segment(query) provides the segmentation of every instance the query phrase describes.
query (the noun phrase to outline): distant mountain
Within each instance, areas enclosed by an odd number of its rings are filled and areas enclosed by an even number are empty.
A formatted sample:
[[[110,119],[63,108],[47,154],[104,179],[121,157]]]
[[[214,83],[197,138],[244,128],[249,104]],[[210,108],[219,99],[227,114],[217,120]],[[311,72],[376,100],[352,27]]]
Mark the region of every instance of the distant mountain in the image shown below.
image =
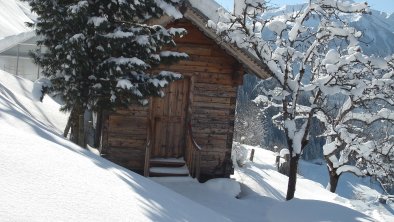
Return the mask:
[[[384,57],[388,55],[394,54],[394,14],[389,15],[385,13],[374,10],[371,10],[371,14],[359,15],[341,15],[343,20],[349,23],[349,25],[354,27],[363,33],[360,44],[365,54],[372,54]],[[312,134],[308,149],[305,149],[303,158],[308,159],[313,159],[322,157],[321,146],[325,143],[324,139],[315,136],[321,132],[320,125],[315,123],[313,131],[315,135]],[[282,147],[286,147],[285,136],[282,131],[277,129],[273,124],[265,123],[266,128],[266,135],[262,142],[262,145],[271,148],[275,145]],[[256,86],[260,80],[257,78],[250,76],[244,79],[244,83],[242,87],[240,87],[238,104],[244,104],[256,96]],[[274,16],[279,16],[301,10],[305,8],[307,4],[300,4],[296,5],[286,5],[276,9],[272,10],[264,15],[264,18],[270,18]],[[308,21],[310,25],[318,25],[318,17],[314,20]],[[266,113],[266,119],[270,122],[269,120],[275,112]],[[265,81],[264,85],[266,86],[273,83]],[[242,107],[238,107],[237,111],[241,112]]]
[[[343,20],[347,22],[352,26],[363,32],[364,34],[361,40],[361,45],[363,49],[366,54],[373,54],[382,56],[386,56],[390,54],[394,54],[394,14],[389,15],[386,13],[375,10],[371,10],[371,14],[357,15],[349,15],[343,14],[342,16]],[[293,13],[294,11],[298,11],[306,7],[306,4],[299,4],[295,5],[286,5],[281,7],[277,9],[272,10],[263,17],[268,18],[274,16],[279,16],[288,13]]]
[[[386,13],[377,11],[372,9],[370,15],[365,15],[349,18],[350,24],[358,29],[358,30],[363,31],[364,35],[362,39],[363,43],[362,44],[363,49],[366,54],[373,54],[383,56],[389,55],[394,53],[394,14],[388,15]]]

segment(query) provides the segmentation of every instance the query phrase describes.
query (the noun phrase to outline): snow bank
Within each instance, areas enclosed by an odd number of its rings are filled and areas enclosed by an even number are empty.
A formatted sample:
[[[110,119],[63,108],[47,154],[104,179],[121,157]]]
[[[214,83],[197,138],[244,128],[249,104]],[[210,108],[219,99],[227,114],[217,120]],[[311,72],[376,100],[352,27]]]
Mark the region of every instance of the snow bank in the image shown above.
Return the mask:
[[[64,126],[67,119],[66,115],[58,111],[59,105],[47,96],[41,104],[31,93],[35,86],[32,82],[20,78],[4,72],[0,70],[0,178],[0,221],[227,221],[226,218],[154,182],[110,162],[76,145],[61,137],[60,133]]]
[[[238,196],[241,192],[240,183],[232,179],[222,178],[217,178],[215,179],[211,179],[204,183],[208,188],[216,192],[218,192],[222,193],[231,197],[238,197]]]

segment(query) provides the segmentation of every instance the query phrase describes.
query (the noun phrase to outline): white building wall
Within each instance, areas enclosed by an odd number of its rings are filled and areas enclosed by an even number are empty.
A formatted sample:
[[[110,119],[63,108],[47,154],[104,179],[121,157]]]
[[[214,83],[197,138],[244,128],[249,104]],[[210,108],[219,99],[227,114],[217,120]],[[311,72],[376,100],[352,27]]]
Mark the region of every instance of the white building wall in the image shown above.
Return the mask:
[[[35,64],[34,64],[32,59],[27,57],[19,57],[19,61],[17,61],[17,57],[12,56],[0,55],[0,69],[12,74],[14,74],[30,80],[33,81],[37,80],[38,78],[42,76],[39,67]]]

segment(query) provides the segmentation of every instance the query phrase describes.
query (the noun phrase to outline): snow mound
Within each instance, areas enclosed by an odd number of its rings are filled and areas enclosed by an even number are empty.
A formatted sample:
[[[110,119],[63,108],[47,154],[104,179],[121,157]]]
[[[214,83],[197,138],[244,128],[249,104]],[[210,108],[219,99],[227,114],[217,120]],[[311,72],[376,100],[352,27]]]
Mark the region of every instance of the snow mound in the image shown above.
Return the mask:
[[[212,179],[205,182],[204,184],[208,187],[214,191],[224,193],[224,194],[232,197],[236,197],[240,195],[241,190],[239,182],[236,181],[232,179],[222,178],[215,178],[217,179]]]

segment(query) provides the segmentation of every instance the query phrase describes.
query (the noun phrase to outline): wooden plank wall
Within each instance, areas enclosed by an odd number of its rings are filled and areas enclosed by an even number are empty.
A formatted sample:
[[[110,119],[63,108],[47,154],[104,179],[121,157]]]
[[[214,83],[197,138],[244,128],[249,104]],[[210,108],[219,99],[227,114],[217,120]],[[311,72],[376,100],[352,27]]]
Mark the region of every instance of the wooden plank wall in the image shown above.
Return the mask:
[[[149,106],[141,106],[140,104],[136,104],[126,109],[121,109],[104,116],[103,146],[103,152],[106,158],[120,165],[132,170],[139,172],[143,170],[148,127]]]

